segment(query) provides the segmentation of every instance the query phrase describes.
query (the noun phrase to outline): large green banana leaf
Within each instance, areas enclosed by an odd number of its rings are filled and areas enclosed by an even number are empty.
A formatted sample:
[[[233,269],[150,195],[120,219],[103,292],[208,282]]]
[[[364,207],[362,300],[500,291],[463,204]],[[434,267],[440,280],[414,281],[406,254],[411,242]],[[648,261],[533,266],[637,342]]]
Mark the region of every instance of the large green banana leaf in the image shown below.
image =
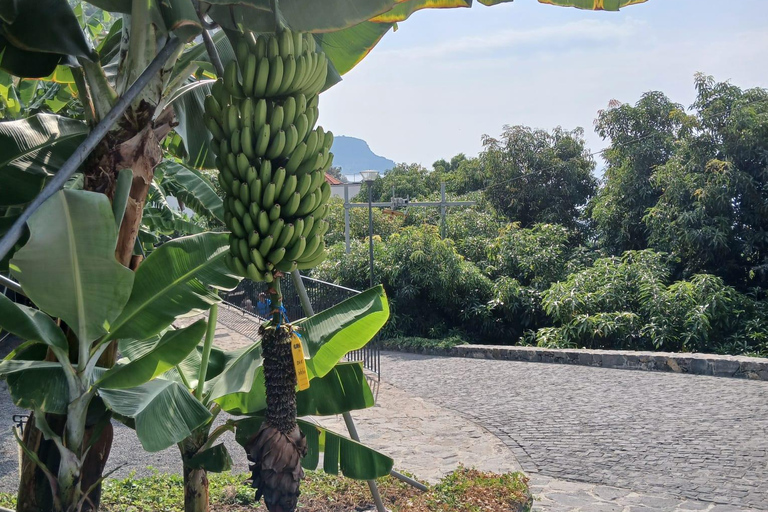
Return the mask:
[[[126,338],[146,339],[168,327],[177,317],[208,310],[211,305],[220,301],[217,293],[209,288],[228,290],[236,287],[240,279],[232,274],[225,264],[225,256],[229,246],[228,233],[205,233],[171,240],[150,254],[137,271],[132,293],[121,315],[114,321],[109,335],[110,339]]]
[[[0,122],[0,189],[0,206],[25,204],[32,200],[40,191],[48,178],[57,171],[85,138],[89,130],[84,122],[52,114],[38,114],[32,117],[15,121]]]
[[[297,323],[308,351],[307,369],[311,379],[326,376],[348,352],[359,349],[372,339],[389,317],[389,309],[383,287],[378,286],[349,299],[319,314]],[[266,408],[263,370],[262,365],[261,344],[258,342],[251,346],[228,354],[224,370],[215,378],[206,383],[206,391],[210,399],[221,405],[222,409],[232,413],[249,414]],[[344,399],[340,407],[344,407],[362,403],[356,396],[355,401]],[[360,381],[352,379],[350,385],[360,386]],[[310,402],[308,408],[317,407]]]
[[[44,361],[7,360],[0,362],[0,377],[6,378],[13,402],[16,406],[26,409],[41,409],[46,413],[65,414],[69,403],[69,388],[61,363]]]
[[[180,89],[178,96],[172,103],[178,124],[175,128],[176,133],[180,136],[184,143],[185,154],[184,159],[192,168],[213,168],[215,160],[214,152],[210,149],[212,137],[205,125],[203,116],[204,112],[203,104],[206,96],[210,94],[210,81],[201,81],[190,79],[190,82]]]
[[[328,373],[348,352],[360,349],[372,339],[384,325],[389,317],[389,306],[383,286],[379,285],[346,300],[331,308],[297,323],[303,338],[308,347],[310,359],[306,362],[310,375],[322,377]]]
[[[68,352],[68,343],[61,328],[47,315],[38,310],[14,303],[4,295],[0,293],[0,328],[15,335],[24,340],[45,344],[64,353]]]
[[[156,177],[159,172],[163,174],[164,184],[166,180],[171,181],[172,194],[197,214],[209,218],[214,218],[223,221],[224,213],[222,199],[217,194],[208,177],[198,170],[189,168],[182,164],[166,159],[156,170]]]
[[[471,7],[471,0],[407,0],[399,3],[390,10],[380,15],[370,19],[370,21],[380,23],[394,23],[401,22],[407,19],[410,15],[419,10],[431,8],[444,8]]]
[[[302,466],[306,469],[314,470],[319,466],[319,453],[324,452],[323,468],[325,472],[338,475],[339,469],[345,477],[361,480],[371,480],[388,475],[393,466],[393,459],[362,444],[306,421],[298,420],[299,426],[306,437],[308,453],[302,460]],[[236,440],[241,446],[245,446],[258,431],[265,418],[261,416],[254,416],[236,421]]]
[[[93,60],[96,56],[82,31],[74,13],[67,0],[12,1],[6,0],[2,2],[4,9],[3,23],[0,27],[0,67],[16,76],[27,77],[44,77],[52,73],[58,64],[70,57],[79,57]]]
[[[325,376],[312,379],[310,383],[310,388],[297,392],[297,416],[328,416],[341,414],[352,411],[373,407],[375,402],[373,395],[364,374],[362,363],[357,362],[339,363]]]
[[[11,270],[30,299],[43,311],[53,317],[62,319],[74,330],[80,343],[91,342],[107,332],[107,326],[121,313],[130,295],[135,274],[117,262],[114,255],[117,232],[109,199],[104,194],[72,190],[61,190],[45,202],[29,219],[30,239],[14,256],[10,263]]]
[[[141,385],[164,373],[183,361],[198,345],[206,330],[206,321],[202,319],[184,328],[177,330],[169,330],[149,347],[139,356],[124,364],[120,364],[107,371],[96,384],[99,388],[114,389],[125,389]]]
[[[108,408],[123,418],[128,418],[145,450],[152,452],[159,451],[175,444],[187,437],[196,429],[206,423],[211,417],[210,413],[186,388],[175,382],[159,379],[155,379],[135,388],[120,390],[100,390],[99,394]]]

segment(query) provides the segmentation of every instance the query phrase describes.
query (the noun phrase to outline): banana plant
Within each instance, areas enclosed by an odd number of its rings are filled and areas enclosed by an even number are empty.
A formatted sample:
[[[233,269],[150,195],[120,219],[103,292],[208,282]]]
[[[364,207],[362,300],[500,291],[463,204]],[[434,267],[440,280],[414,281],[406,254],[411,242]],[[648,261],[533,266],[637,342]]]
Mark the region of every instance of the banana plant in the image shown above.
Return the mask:
[[[82,167],[82,189],[106,195],[113,203],[120,170],[131,169],[133,181],[119,225],[115,253],[120,264],[135,271],[141,260],[134,252],[144,209],[157,165],[163,158],[163,142],[173,131],[182,141],[179,152],[190,166],[210,165],[210,152],[204,151],[210,137],[193,129],[197,120],[188,113],[194,112],[195,103],[182,101],[207,85],[194,83],[202,76],[212,77],[213,66],[203,54],[203,45],[190,43],[208,27],[217,25],[230,34],[245,30],[274,33],[278,22],[299,32],[311,32],[318,47],[328,58],[327,89],[359,62],[388,31],[420,9],[438,7],[470,7],[470,0],[329,0],[321,4],[307,0],[283,0],[279,3],[253,0],[94,0],[78,3],[74,12],[67,0],[24,2],[0,0],[0,68],[16,78],[45,78],[65,86],[77,101],[67,114],[83,119],[74,125],[71,118],[49,114],[48,125],[36,134],[40,144],[26,146],[23,157],[0,163],[0,218],[0,234],[10,227],[29,202],[53,176],[58,166],[42,166],[53,157],[64,159],[71,155],[79,137],[88,135],[131,92],[129,88],[147,67],[163,61],[162,69],[137,96],[133,96],[126,111]],[[543,3],[609,10],[640,2],[636,0],[539,0]],[[36,482],[24,472],[19,491],[20,512],[36,508],[23,508],[29,496],[36,494]],[[111,440],[104,437],[91,448],[92,460],[106,460]],[[117,351],[116,342],[104,348],[103,366],[113,366]],[[80,24],[96,14],[99,8],[112,14],[96,24],[87,22],[87,35]],[[29,134],[28,128],[19,133],[11,123],[5,127],[8,138],[18,140]],[[38,446],[41,432],[32,427],[28,446]],[[100,474],[98,467],[89,467],[87,472]],[[486,6],[501,2],[485,0]],[[27,463],[35,454],[28,452]],[[16,248],[25,244],[24,236]],[[4,254],[0,266],[8,261]],[[180,109],[183,103],[192,110]]]
[[[217,310],[215,305],[210,312],[206,339],[180,363],[158,377],[158,381],[175,383],[184,387],[214,419],[222,410],[235,416],[214,429],[209,420],[178,443],[183,465],[185,512],[205,512],[209,510],[207,472],[219,472],[231,469],[231,458],[224,444],[217,442],[223,434],[236,430],[238,441],[249,451],[263,423],[267,402],[263,347],[261,339],[246,348],[226,353],[212,346]],[[378,286],[299,323],[307,356],[306,363],[311,386],[297,395],[298,411],[301,416],[334,415],[373,406],[373,398],[360,363],[338,363],[345,353],[364,346],[385,323],[389,315],[388,304],[382,288]],[[309,422],[301,422],[300,427],[308,442],[308,455],[301,461],[304,468],[317,469],[320,452],[325,449],[324,470],[336,474],[340,469],[345,476],[358,479],[374,479],[388,474],[392,467],[392,459],[345,437],[325,430]],[[119,344],[128,369],[146,355],[143,345],[125,339]],[[139,436],[145,449],[152,451],[158,448],[151,439],[144,440]]]
[[[53,495],[51,507],[37,502],[37,510],[78,511],[92,506],[93,493],[101,481],[101,471],[91,475],[84,466],[100,433],[111,432],[110,416],[115,415],[133,424],[141,441],[156,451],[179,442],[212,418],[209,412],[177,382],[152,379],[181,363],[198,345],[207,327],[203,320],[179,330],[169,327],[178,316],[205,310],[220,300],[210,288],[233,289],[240,280],[229,273],[223,261],[227,248],[227,235],[211,233],[174,240],[155,251],[136,274],[118,263],[114,255],[120,211],[114,211],[104,194],[66,189],[53,196],[29,219],[30,239],[10,260],[11,272],[38,309],[21,306],[0,295],[0,327],[25,340],[0,366],[0,376],[6,379],[15,404],[33,410],[33,423],[56,448],[56,456],[43,460],[19,439],[22,449],[45,475]],[[113,339],[134,345],[134,354],[141,353],[130,363],[107,369],[100,366],[100,358]],[[169,403],[177,413],[168,415]],[[70,355],[73,346],[77,354]]]

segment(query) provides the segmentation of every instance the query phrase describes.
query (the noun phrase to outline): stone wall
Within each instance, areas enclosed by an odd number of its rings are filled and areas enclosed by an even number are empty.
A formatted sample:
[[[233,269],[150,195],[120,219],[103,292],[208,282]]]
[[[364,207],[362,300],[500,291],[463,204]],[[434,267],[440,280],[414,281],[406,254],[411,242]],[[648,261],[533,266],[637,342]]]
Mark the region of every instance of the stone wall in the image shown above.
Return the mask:
[[[487,359],[547,363],[568,364],[609,368],[669,372],[768,381],[768,359],[743,356],[728,356],[692,353],[645,352],[633,351],[570,349],[549,349],[533,347],[482,345],[460,345],[452,348],[415,350],[413,352],[424,354]]]

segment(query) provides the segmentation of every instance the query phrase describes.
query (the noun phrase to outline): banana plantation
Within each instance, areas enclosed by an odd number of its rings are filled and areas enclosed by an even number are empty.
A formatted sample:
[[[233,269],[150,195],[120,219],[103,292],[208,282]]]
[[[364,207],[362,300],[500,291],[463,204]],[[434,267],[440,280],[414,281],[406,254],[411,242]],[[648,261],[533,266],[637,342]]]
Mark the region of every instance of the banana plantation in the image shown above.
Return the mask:
[[[287,317],[280,284],[326,261],[330,188],[324,176],[333,164],[331,127],[317,126],[321,93],[340,81],[392,29],[420,9],[470,7],[471,0],[161,0],[0,0],[0,93],[2,101],[0,187],[0,285],[17,293],[0,295],[0,327],[16,344],[0,364],[0,373],[15,404],[31,414],[22,433],[16,432],[21,459],[16,511],[98,511],[117,422],[134,430],[141,451],[156,452],[176,445],[183,472],[184,511],[209,511],[209,472],[248,471],[255,495],[272,512],[298,510],[304,469],[318,469],[369,482],[389,474],[397,461],[346,436],[297,418],[307,415],[336,415],[373,406],[373,396],[361,365],[344,356],[365,346],[387,322],[390,308],[382,286],[374,287],[315,315],[307,302],[302,320]],[[226,352],[213,345],[221,296],[248,281],[261,283],[269,296],[269,310],[249,346]],[[614,10],[646,0],[539,0],[543,3],[599,10]],[[222,439],[233,436],[251,464],[237,469]],[[171,206],[171,198],[195,213],[194,219]],[[177,320],[202,313],[200,320],[182,326]]]

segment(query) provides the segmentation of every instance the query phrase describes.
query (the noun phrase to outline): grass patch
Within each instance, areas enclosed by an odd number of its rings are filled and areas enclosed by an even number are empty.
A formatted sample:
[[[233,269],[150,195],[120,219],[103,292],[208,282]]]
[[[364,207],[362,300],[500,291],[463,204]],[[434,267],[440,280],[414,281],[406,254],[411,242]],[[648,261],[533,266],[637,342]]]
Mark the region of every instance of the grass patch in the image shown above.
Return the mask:
[[[381,341],[381,347],[386,350],[422,351],[428,349],[446,349],[467,343],[463,339],[457,336],[450,336],[452,337],[434,339],[417,337],[403,337],[386,339]]]
[[[530,512],[530,497],[526,477],[520,473],[498,475],[460,467],[427,492],[423,493],[391,477],[382,478],[377,481],[386,506],[394,512]],[[104,512],[178,512],[183,510],[182,476],[156,473],[153,477],[109,479],[105,482],[100,510]],[[303,484],[299,507],[300,512],[347,512],[357,510],[374,510],[367,483],[317,472],[309,471]],[[267,511],[263,504],[254,502],[254,491],[245,481],[249,475],[243,474],[222,473],[209,475],[211,511],[228,512]],[[0,506],[14,509],[15,495],[0,492]]]

